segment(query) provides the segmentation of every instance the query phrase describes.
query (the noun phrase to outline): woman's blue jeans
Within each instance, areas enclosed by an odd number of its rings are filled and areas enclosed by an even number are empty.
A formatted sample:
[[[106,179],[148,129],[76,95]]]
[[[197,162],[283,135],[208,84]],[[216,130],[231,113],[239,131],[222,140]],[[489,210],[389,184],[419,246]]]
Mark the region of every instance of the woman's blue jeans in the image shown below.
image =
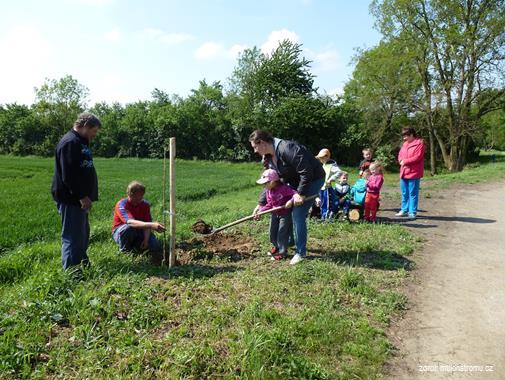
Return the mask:
[[[418,207],[418,198],[420,186],[420,179],[406,179],[400,178],[400,186],[402,198],[401,207],[401,211],[410,215],[416,216]]]
[[[304,202],[301,206],[294,206],[292,215],[293,221],[293,228],[295,235],[295,239],[296,253],[302,256],[306,256],[307,232],[307,219],[308,213],[315,200],[316,199],[311,199],[311,200]],[[324,182],[324,178],[321,178],[310,183],[308,189],[307,193],[304,195],[307,197],[318,194]]]

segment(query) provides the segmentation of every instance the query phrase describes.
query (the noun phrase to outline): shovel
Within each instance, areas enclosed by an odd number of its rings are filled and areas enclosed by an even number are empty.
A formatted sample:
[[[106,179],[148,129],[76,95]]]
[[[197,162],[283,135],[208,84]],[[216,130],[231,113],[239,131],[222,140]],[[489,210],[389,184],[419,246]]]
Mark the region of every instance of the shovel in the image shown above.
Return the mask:
[[[198,220],[192,227],[193,231],[208,235],[212,235],[233,226],[252,219],[258,216],[267,214],[284,209],[285,209],[285,206],[280,206],[270,209],[250,215],[234,221],[216,229],[214,229],[209,225],[202,220]],[[312,196],[305,198],[304,202],[314,199],[319,195],[317,194]]]

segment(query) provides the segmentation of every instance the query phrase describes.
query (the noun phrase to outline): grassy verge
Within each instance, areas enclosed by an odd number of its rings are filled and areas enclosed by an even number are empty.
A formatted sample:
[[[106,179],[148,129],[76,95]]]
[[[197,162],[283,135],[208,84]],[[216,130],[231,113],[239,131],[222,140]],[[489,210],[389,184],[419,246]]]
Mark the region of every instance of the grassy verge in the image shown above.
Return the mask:
[[[97,160],[101,197],[91,213],[92,239],[89,254],[93,264],[85,273],[85,281],[77,281],[61,271],[59,253],[59,220],[48,192],[52,170],[52,159],[0,157],[0,207],[8,211],[0,217],[0,378],[244,378],[248,379],[281,378],[341,379],[378,377],[391,349],[384,332],[390,321],[406,304],[400,287],[412,266],[409,256],[418,244],[417,239],[397,225],[309,224],[311,259],[295,267],[269,260],[261,253],[268,248],[267,220],[247,224],[229,232],[256,239],[259,251],[251,258],[234,262],[224,259],[199,260],[172,270],[152,266],[147,257],[119,255],[110,238],[112,208],[130,180],[138,179],[146,183],[155,218],[161,217],[161,162],[154,160]],[[238,164],[195,162],[178,162],[178,239],[190,238],[189,226],[200,217],[217,226],[249,213],[255,205],[259,189],[253,184],[260,171],[257,164]]]

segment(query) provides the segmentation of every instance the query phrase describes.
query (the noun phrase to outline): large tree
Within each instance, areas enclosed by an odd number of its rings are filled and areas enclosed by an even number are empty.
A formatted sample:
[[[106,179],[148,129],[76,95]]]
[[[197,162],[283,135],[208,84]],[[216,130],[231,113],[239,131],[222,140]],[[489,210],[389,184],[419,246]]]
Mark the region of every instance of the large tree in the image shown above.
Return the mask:
[[[60,79],[46,79],[43,85],[39,88],[35,88],[36,100],[34,107],[35,112],[41,123],[41,127],[45,129],[44,133],[46,137],[40,147],[41,153],[49,155],[53,152],[54,146],[61,136],[72,127],[77,115],[85,109],[87,105],[88,89],[71,76],[68,75]]]
[[[453,171],[461,170],[466,162],[468,148],[473,138],[477,135],[481,117],[499,107],[504,95],[505,25],[505,0],[374,0],[371,8],[378,21],[378,25],[386,40],[401,38],[416,54],[414,61],[417,65],[419,77],[423,83],[424,97],[424,111],[428,129],[438,143],[445,167]],[[431,101],[438,98],[443,104],[442,113],[446,116],[442,131],[433,123]]]
[[[345,100],[353,104],[362,111],[363,119],[363,126],[368,135],[372,146],[376,146],[393,138],[397,138],[396,128],[398,121],[403,119],[413,109],[417,94],[420,88],[420,83],[415,74],[415,69],[408,51],[405,46],[396,40],[382,41],[378,46],[367,50],[359,51],[355,58],[356,64],[352,78],[345,86]]]

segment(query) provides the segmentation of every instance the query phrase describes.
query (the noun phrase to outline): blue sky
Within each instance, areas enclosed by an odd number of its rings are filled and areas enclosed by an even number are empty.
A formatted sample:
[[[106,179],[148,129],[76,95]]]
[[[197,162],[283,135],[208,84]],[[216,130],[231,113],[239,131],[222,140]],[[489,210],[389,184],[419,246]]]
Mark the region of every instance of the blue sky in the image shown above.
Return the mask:
[[[373,19],[368,10],[369,0],[307,0],[236,1],[228,0],[143,0],[55,0],[37,1],[2,1],[0,12],[0,104],[17,102],[30,105],[34,100],[34,88],[43,84],[45,78],[57,79],[70,74],[90,90],[89,102],[106,101],[130,102],[150,99],[151,90],[158,88],[172,94],[187,96],[192,88],[197,88],[199,80],[206,79],[209,83],[218,80],[225,85],[237,62],[237,55],[245,48],[256,46],[269,53],[284,37],[303,44],[304,56],[313,62],[311,71],[317,76],[315,81],[320,93],[333,94],[340,91],[352,72],[351,60],[356,48],[373,47],[381,38],[373,26]]]

